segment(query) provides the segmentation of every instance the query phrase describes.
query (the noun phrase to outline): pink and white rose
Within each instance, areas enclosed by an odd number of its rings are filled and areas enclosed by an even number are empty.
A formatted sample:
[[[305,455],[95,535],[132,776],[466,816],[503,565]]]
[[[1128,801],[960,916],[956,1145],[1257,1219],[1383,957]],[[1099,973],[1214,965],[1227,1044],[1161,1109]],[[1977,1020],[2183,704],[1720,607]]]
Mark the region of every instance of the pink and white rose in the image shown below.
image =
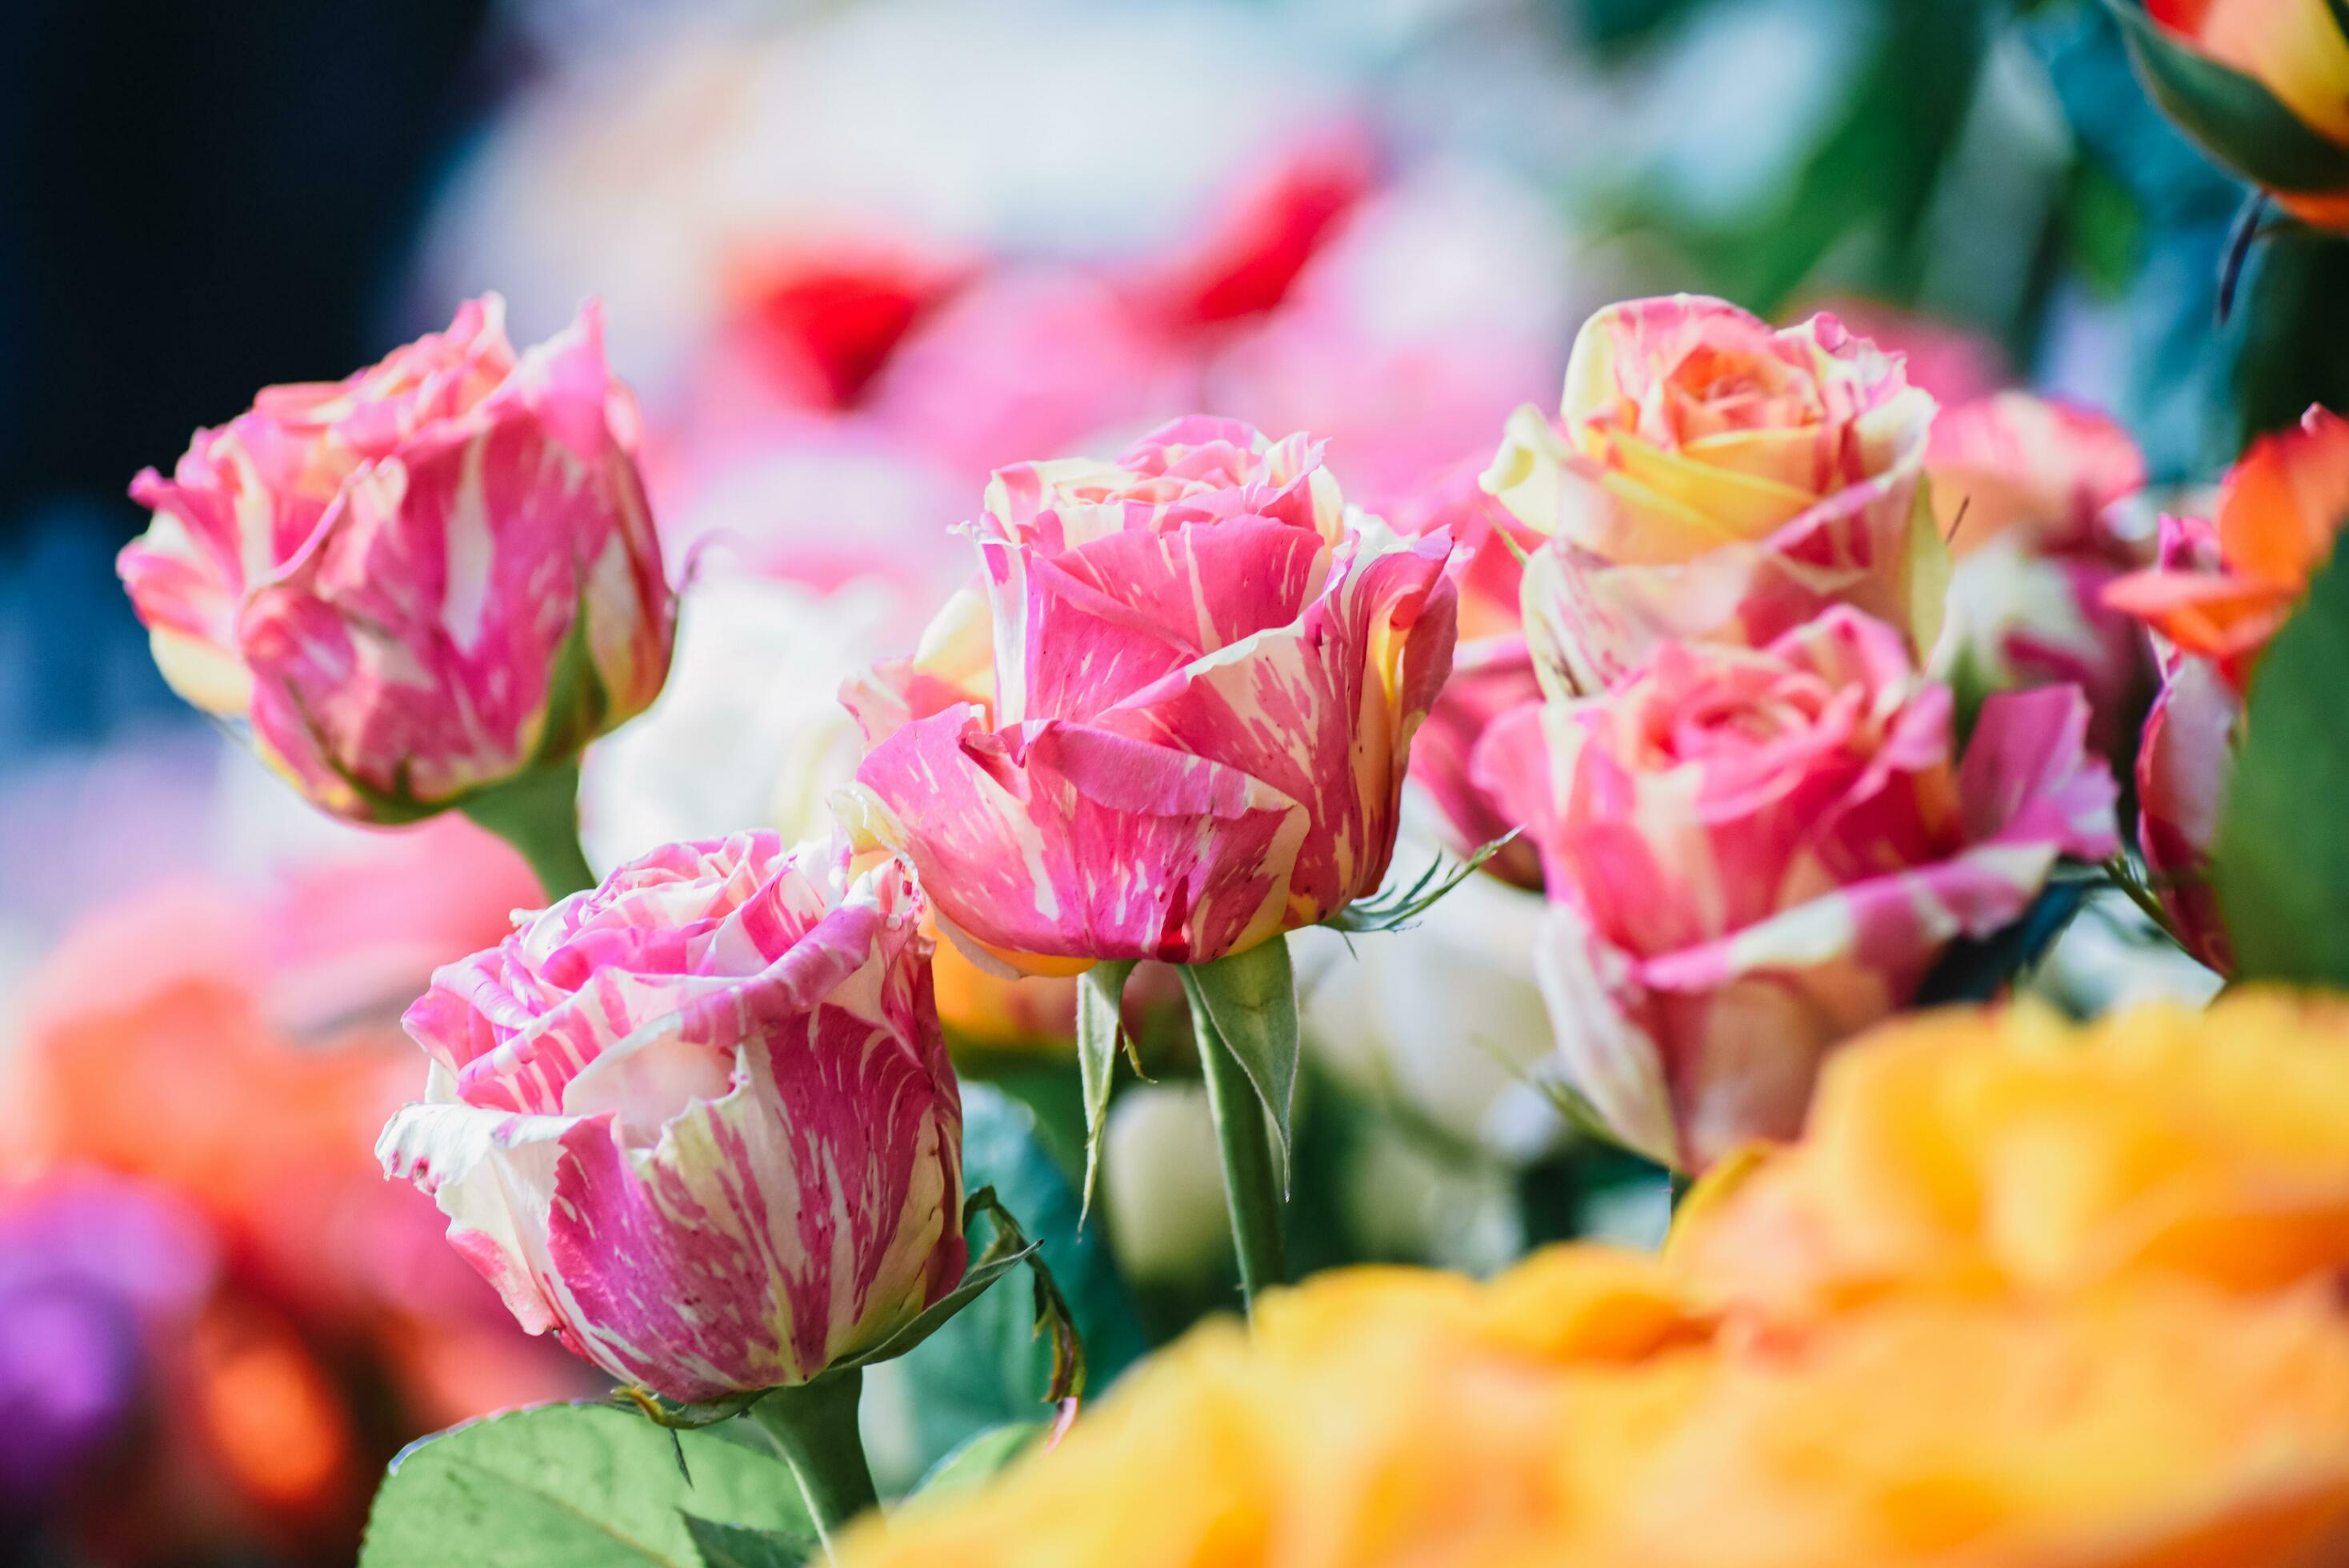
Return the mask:
[[[450,1241],[495,1287],[525,1329],[545,1332],[611,1375],[684,1401],[806,1380],[843,1356],[873,1346],[951,1289],[963,1274],[959,1098],[935,1011],[917,892],[896,861],[858,873],[843,844],[813,842],[788,850],[772,832],[659,849],[523,923],[502,945],[441,969],[404,1022],[432,1059],[425,1099],[395,1114],[377,1147],[387,1174],[415,1181],[450,1218]]]
[[[2215,665],[2170,646],[2161,651],[2162,681],[2139,737],[2136,770],[2139,811],[2138,845],[2173,930],[2194,958],[2223,975],[2232,972],[2232,948],[2209,869],[2244,717],[2243,704]]]
[[[636,466],[636,418],[631,397],[605,367],[600,313],[591,304],[566,332],[519,357],[504,337],[502,302],[494,294],[463,304],[447,333],[428,335],[339,383],[271,387],[229,425],[200,432],[169,480],[150,469],[130,488],[154,519],[118,564],[167,681],[201,709],[250,724],[256,749],[318,805],[361,821],[410,820],[543,762],[565,760],[590,738],[648,707],[667,674],[672,632],[670,594]]]
[[[1561,412],[1554,421],[1529,405],[1515,413],[1484,482],[1521,521],[1551,538],[1527,570],[1527,631],[1551,690],[1597,691],[1647,660],[1664,641],[1704,641],[1757,647],[1837,603],[1849,603],[1896,628],[1920,656],[1937,636],[1948,560],[1921,481],[1935,400],[1906,380],[1900,363],[1824,315],[1781,331],[1720,300],[1682,295],[1630,302],[1597,313],[1581,330],[1569,362]]]
[[[1926,458],[1938,527],[1960,559],[1996,539],[2018,533],[2033,551],[2112,552],[2115,542],[2106,524],[2111,508],[2144,489],[2147,474],[2142,452],[2124,428],[2104,414],[2019,390],[2006,390],[1943,409],[1934,420]]]
[[[2099,860],[2116,848],[2114,780],[2085,750],[2087,706],[2075,690],[2046,688],[1989,698],[1961,764],[1953,761],[1951,693],[1918,677],[1899,631],[1840,607],[1758,649],[1669,645],[1650,665],[1595,696],[1527,705],[1497,724],[1478,750],[1477,771],[1525,822],[1542,853],[1550,903],[1536,957],[1568,1079],[1628,1145],[1681,1169],[1702,1169],[1744,1140],[1794,1134],[1826,1051],[1909,1002],[1942,949],[1957,936],[1986,934],[2020,916],[2063,854]]]
[[[2137,844],[2173,931],[2191,955],[2222,975],[2232,971],[2232,948],[2209,870],[2245,717],[2241,656],[2213,657],[2155,633],[2151,639],[2161,681],[2139,734],[2135,773],[2139,814]],[[2224,567],[2218,529],[2204,518],[2165,516],[2161,521],[2159,562],[2154,572],[2127,583],[2128,587],[2166,579],[2193,583],[2220,576]]]
[[[1448,848],[1464,858],[1519,827],[1471,774],[1475,748],[1494,720],[1541,694],[1535,664],[1521,624],[1523,553],[1541,541],[1478,486],[1474,469],[1461,469],[1423,490],[1393,513],[1397,528],[1414,537],[1442,530],[1455,547],[1447,567],[1459,593],[1459,639],[1451,673],[1413,743],[1409,778],[1437,812]],[[1540,887],[1539,858],[1528,841],[1518,837],[1485,861],[1485,872],[1521,887]]]
[[[1380,886],[1391,857],[1410,744],[1451,667],[1457,593],[1444,573],[1450,542],[1440,533],[1410,542],[1349,514],[1315,443],[1299,435],[1272,443],[1244,424],[1196,417],[1163,426],[1112,462],[1071,459],[999,471],[974,525],[992,632],[991,672],[961,684],[987,699],[954,702],[896,729],[867,757],[843,808],[873,837],[910,857],[944,928],[997,961],[1026,972],[1072,972],[1102,958],[1206,963],[1322,919]]]
[[[2140,562],[2135,547],[2115,525],[2115,508],[2144,489],[2147,471],[2141,453],[2124,429],[2103,415],[2019,391],[2003,391],[1943,410],[1934,424],[1927,461],[1938,525],[1955,553],[1943,634],[1931,667],[1961,689],[2013,689],[2051,684],[2075,684],[2092,705],[2091,745],[2101,756],[2119,756],[2141,715],[2153,674],[2145,639],[2130,618],[2103,603],[2106,587]]]

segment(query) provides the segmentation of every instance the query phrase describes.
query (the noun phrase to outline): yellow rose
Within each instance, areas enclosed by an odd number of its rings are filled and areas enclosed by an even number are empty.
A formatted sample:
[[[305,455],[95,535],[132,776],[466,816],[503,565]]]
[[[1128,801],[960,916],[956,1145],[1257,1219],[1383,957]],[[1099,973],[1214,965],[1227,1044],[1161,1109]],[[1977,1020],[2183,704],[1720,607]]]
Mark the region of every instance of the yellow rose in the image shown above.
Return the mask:
[[[1519,1552],[1481,1560],[1505,1565],[1568,1563],[1657,1568],[2314,1568],[2349,1552],[2349,1329],[2330,1299],[2313,1294],[2246,1304],[2196,1286],[2174,1286],[2044,1310],[1955,1301],[1903,1303],[1746,1351],[1661,1361],[1625,1377],[1577,1378],[1557,1447],[1570,1517],[1528,1524]]]
[[[2168,1007],[2137,1008],[2083,1028],[2039,1009],[1934,1014],[1889,1028],[1832,1059],[1802,1142],[1699,1187],[1676,1230],[1671,1251],[1701,1297],[1757,1307],[1780,1318],[1919,1289],[2051,1295],[2150,1275],[2187,1275],[2240,1292],[2282,1288],[2349,1266],[2349,1008],[2258,992],[2222,1000],[2205,1014]]]
[[[1759,646],[1834,603],[1850,603],[1906,633],[1920,655],[1936,637],[1948,561],[1920,484],[1934,399],[1908,384],[1900,363],[1824,315],[1783,332],[1720,300],[1677,296],[1619,304],[1594,315],[1578,336],[1557,421],[1528,406],[1513,416],[1483,485],[1526,524],[1553,537],[1528,565],[1523,591],[1527,630],[1547,681],[1584,691],[1597,689],[1664,640],[1714,640]]]
[[[2253,994],[2199,1016],[2151,1008],[2081,1030],[2040,1012],[1941,1014],[1853,1046],[1832,1068],[1804,1144],[1725,1166],[1692,1193],[1667,1260],[1576,1245],[1547,1250],[1489,1284],[1404,1268],[1348,1270],[1265,1298],[1254,1332],[1212,1323],[1141,1368],[1051,1452],[1031,1455],[982,1491],[863,1527],[845,1545],[852,1568],[1005,1564],[1338,1568],[1341,1565],[1699,1568],[2312,1568],[2349,1560],[2349,1326],[2333,1282],[2349,1252],[2349,1007]]]
[[[2334,1562],[2349,1529],[2349,1327],[2323,1292],[2248,1303],[2189,1284],[2044,1309],[1952,1301],[1899,1304],[1797,1332],[1708,1342],[1683,1314],[1664,1336],[1518,1337],[1540,1299],[1583,1325],[1661,1298],[1640,1260],[1562,1247],[1487,1286],[1412,1270],[1356,1270],[1272,1297],[1255,1339],[1227,1322],[1203,1327],[1128,1381],[1052,1451],[1030,1456],[982,1491],[864,1525],[844,1543],[849,1567],[1282,1568],[1619,1565],[1625,1568],[2277,1568]]]

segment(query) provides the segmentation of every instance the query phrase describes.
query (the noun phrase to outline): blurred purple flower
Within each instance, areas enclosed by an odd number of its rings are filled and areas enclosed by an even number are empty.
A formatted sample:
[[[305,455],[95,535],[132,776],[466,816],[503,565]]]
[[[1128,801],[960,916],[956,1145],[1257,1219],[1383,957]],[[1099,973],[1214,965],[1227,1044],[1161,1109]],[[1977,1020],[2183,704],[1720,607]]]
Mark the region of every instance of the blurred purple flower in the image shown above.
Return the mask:
[[[170,1197],[138,1183],[94,1174],[71,1174],[0,1193],[0,1513],[20,1513],[36,1508],[121,1432],[137,1405],[150,1346],[191,1314],[210,1289],[216,1263],[201,1222]]]

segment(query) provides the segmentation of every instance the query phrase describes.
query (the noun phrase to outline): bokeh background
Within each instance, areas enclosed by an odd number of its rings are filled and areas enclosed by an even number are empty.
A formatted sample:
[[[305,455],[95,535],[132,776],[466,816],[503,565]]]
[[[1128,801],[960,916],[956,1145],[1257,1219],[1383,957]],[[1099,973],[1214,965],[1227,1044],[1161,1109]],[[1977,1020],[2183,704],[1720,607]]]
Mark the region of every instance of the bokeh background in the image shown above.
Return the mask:
[[[371,838],[320,820],[166,693],[111,565],[143,521],[123,487],[273,382],[337,377],[498,289],[518,343],[555,331],[590,294],[605,301],[616,366],[643,399],[655,506],[687,594],[679,666],[660,711],[590,758],[586,829],[602,864],[666,839],[764,822],[805,828],[854,743],[831,694],[857,663],[904,650],[968,565],[948,534],[997,463],[1092,449],[1195,407],[1323,435],[1351,500],[1402,513],[1471,486],[1511,407],[1553,402],[1575,325],[1604,300],[1692,288],[1783,318],[1826,306],[1910,353],[1911,376],[1951,402],[2018,384],[2112,412],[2143,445],[2158,488],[2191,487],[2313,400],[2349,407],[2349,249],[2282,233],[2261,244],[2224,320],[2215,283],[2242,192],[2158,118],[2093,0],[1261,0],[1253,4],[240,0],[234,6],[23,0],[0,11],[0,1561],[68,1563],[348,1562],[379,1465],[405,1440],[477,1412],[597,1388],[561,1354],[524,1339],[444,1246],[428,1201],[380,1181],[368,1150],[380,1119],[421,1080],[395,1019],[432,966],[492,940],[533,887],[509,853],[458,821]],[[1404,946],[1308,955],[1314,1071],[1306,1087],[1302,1259],[1393,1256],[1483,1269],[1551,1234],[1652,1234],[1664,1196],[1649,1174],[1577,1140],[1524,1070],[1547,1030],[1522,970],[1523,910],[1475,883]],[[1179,1065],[1116,1107],[1104,1222],[1060,1247],[1104,1375],[1226,1297],[1229,1268],[1205,1116]],[[994,1169],[1035,1230],[1065,1207],[1073,1071],[1048,1016],[963,1016],[974,1170]],[[875,1380],[866,1417],[877,1467],[896,1485],[1033,1390],[963,1385],[948,1346]],[[2083,922],[2040,982],[2061,1000],[2179,985],[2119,919]],[[1024,1335],[1009,1308],[965,1331]]]

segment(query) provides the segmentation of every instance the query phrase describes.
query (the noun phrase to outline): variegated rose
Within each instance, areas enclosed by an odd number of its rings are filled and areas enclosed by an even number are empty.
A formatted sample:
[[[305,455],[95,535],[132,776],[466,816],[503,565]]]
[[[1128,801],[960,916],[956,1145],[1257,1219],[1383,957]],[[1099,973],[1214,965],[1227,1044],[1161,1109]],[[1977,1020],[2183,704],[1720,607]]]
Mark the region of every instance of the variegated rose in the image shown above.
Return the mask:
[[[656,850],[523,923],[501,946],[441,969],[404,1021],[431,1058],[426,1099],[397,1113],[378,1145],[386,1171],[430,1191],[450,1219],[450,1238],[532,1333],[554,1329],[568,1347],[610,1374],[683,1401],[808,1380],[841,1357],[872,1346],[950,1290],[963,1274],[959,1099],[933,1005],[917,895],[896,861],[857,873],[843,845],[816,841],[788,850],[772,832]]]
[[[1503,838],[1516,827],[1471,774],[1474,748],[1495,717],[1540,695],[1540,685],[1523,628],[1521,591],[1525,552],[1541,542],[1475,483],[1474,472],[1459,472],[1423,490],[1395,513],[1396,526],[1415,536],[1442,529],[1455,547],[1448,566],[1460,595],[1460,636],[1452,670],[1413,745],[1409,776],[1440,817],[1450,849],[1465,857]],[[1520,838],[1503,845],[1485,864],[1488,873],[1523,887],[1539,887],[1540,861],[1531,844]]]
[[[1599,696],[1529,704],[1496,724],[1478,750],[1477,768],[1541,849],[1550,907],[1535,956],[1568,1082],[1630,1147],[1682,1169],[1702,1168],[1743,1140],[1795,1132],[1826,1052],[1907,1003],[1952,938],[1987,934],[2020,916],[2063,853],[2099,859],[2114,850],[2114,781],[2083,749],[2088,710],[2076,690],[2051,687],[1989,698],[1961,766],[1953,765],[1951,693],[1917,676],[1898,631],[1840,607],[1760,649],[1674,645]]]
[[[565,333],[518,357],[504,336],[502,302],[493,294],[463,305],[447,333],[429,335],[339,383],[267,387],[229,425],[200,432],[169,480],[147,469],[130,490],[154,520],[118,564],[167,680],[195,707],[249,725],[259,753],[326,810],[368,822],[411,820],[543,763],[568,761],[587,740],[647,707],[662,686],[672,645],[671,599],[636,466],[636,420],[631,397],[605,369],[599,313],[592,304]]]
[[[1410,743],[1451,665],[1456,602],[1442,533],[1409,542],[1348,513],[1315,444],[1299,435],[1274,443],[1237,422],[1192,417],[1160,428],[1112,462],[1072,459],[1000,470],[972,528],[993,630],[991,676],[960,683],[987,700],[958,701],[897,728],[867,757],[843,808],[913,861],[944,929],[1015,969],[1069,973],[1106,958],[1205,964],[1324,918],[1378,887],[1389,864]]]
[[[1583,326],[1569,362],[1561,412],[1554,421],[1528,405],[1515,414],[1483,483],[1521,520],[1551,538],[1526,570],[1526,628],[1549,689],[1595,691],[1643,662],[1662,641],[1710,641],[1758,646],[1836,603],[1850,603],[1896,628],[1920,655],[1936,638],[1948,562],[1921,480],[1935,400],[1906,380],[1901,363],[1825,315],[1781,331],[1720,300],[1684,296],[1632,301],[1600,311]]]
[[[2091,411],[2010,389],[1947,408],[1935,419],[1927,467],[1938,521],[1955,555],[1943,632],[1930,666],[1963,693],[2068,683],[2078,686],[2092,705],[2091,745],[2101,756],[2124,756],[2152,681],[2144,637],[2126,616],[2101,602],[2105,587],[2142,560],[2137,545],[2114,525],[2114,508],[2146,484],[2146,464],[2133,439],[2112,420]]]

